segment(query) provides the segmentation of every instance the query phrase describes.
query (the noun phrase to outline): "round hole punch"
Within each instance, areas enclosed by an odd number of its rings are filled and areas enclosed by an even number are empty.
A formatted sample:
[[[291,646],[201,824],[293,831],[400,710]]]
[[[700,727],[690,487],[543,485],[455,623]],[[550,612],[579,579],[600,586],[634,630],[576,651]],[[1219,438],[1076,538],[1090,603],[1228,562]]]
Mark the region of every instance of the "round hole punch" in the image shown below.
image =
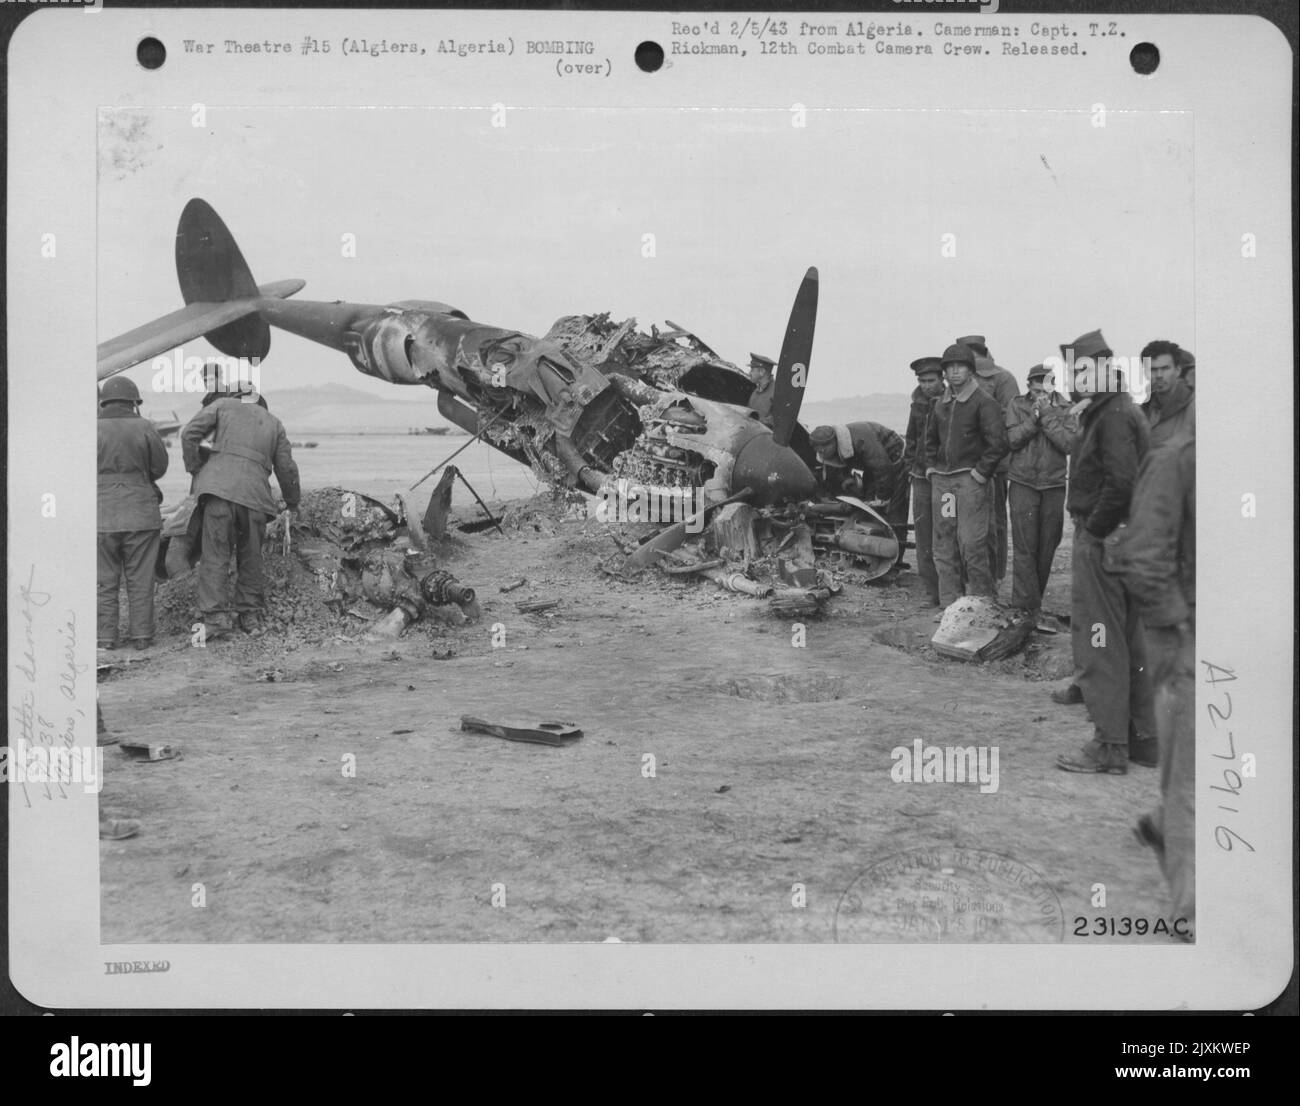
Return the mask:
[[[1130,62],[1135,72],[1140,75],[1148,76],[1155,72],[1160,63],[1160,54],[1158,49],[1153,43],[1143,42],[1134,46],[1130,52]]]
[[[153,37],[147,37],[139,41],[136,50],[137,61],[144,68],[150,70],[156,70],[164,64],[166,57],[166,48],[161,41]]]
[[[664,49],[656,42],[647,40],[640,43],[635,49],[635,60],[638,67],[644,72],[652,73],[660,69],[664,62]]]

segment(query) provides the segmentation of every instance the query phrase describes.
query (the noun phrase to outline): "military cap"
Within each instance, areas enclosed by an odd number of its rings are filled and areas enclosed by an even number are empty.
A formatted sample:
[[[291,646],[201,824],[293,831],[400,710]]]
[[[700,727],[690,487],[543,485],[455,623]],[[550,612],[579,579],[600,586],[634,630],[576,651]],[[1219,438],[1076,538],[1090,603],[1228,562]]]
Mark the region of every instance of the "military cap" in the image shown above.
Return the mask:
[[[1052,371],[1042,364],[1039,364],[1032,367],[1027,374],[1027,380],[1030,381],[1049,375]]]
[[[815,428],[809,435],[810,444],[820,452],[837,442],[834,428],[826,424]]]
[[[950,346],[946,349],[941,359],[941,363],[945,366],[951,362],[958,362],[966,365],[973,370],[975,366],[975,353],[968,345],[959,343]]]
[[[1196,360],[1192,351],[1180,347],[1176,359],[1176,363],[1181,375],[1196,368]]]
[[[1071,360],[1068,351],[1073,350],[1073,360],[1077,361],[1083,358],[1094,359],[1098,357],[1112,355],[1112,351],[1099,329],[1084,334],[1077,338],[1071,343],[1060,346],[1062,356],[1067,362]]]
[[[750,353],[750,367],[764,367],[770,369],[774,369],[777,363],[771,358],[760,354]]]
[[[910,368],[918,376],[926,372],[942,373],[942,359],[938,357],[929,356],[931,357],[922,357],[910,363]]]
[[[984,356],[988,356],[986,339],[984,335],[973,334],[955,339],[956,344],[968,346],[978,354]]]

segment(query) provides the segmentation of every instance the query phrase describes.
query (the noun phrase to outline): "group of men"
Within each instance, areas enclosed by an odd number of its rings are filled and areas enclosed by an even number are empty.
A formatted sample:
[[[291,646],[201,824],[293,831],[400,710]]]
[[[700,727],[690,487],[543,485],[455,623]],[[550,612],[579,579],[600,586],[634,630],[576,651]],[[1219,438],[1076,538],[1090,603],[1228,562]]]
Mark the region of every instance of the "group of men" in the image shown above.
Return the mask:
[[[1194,356],[1171,341],[1150,341],[1140,355],[1150,383],[1150,398],[1135,405],[1121,366],[1099,330],[1061,346],[1061,365],[1071,367],[1068,398],[1058,390],[1054,369],[1040,363],[1028,370],[1024,395],[1013,375],[995,363],[982,335],[961,336],[940,355],[911,362],[916,381],[905,438],[873,421],[818,427],[810,433],[825,490],[872,498],[903,543],[907,528],[909,483],[917,567],[929,605],[945,608],[964,595],[996,599],[1007,569],[1007,530],[1013,544],[1011,605],[1040,623],[1042,603],[1068,512],[1073,525],[1071,626],[1074,680],[1051,697],[1060,704],[1085,704],[1094,726],[1094,738],[1075,753],[1058,756],[1057,767],[1074,773],[1125,774],[1129,763],[1160,768],[1161,805],[1138,821],[1136,833],[1158,853],[1178,915],[1194,921],[1193,798],[1195,563]],[[755,357],[751,362],[755,411],[771,403],[772,361]]]
[[[227,389],[218,363],[205,365],[206,390],[200,410],[181,432],[184,467],[193,477],[190,494],[197,500],[190,527],[191,540],[201,548],[197,586],[200,618],[208,638],[229,633],[237,626],[253,636],[263,633],[262,610],[265,586],[261,553],[267,525],[278,509],[267,478],[274,472],[287,510],[297,509],[300,493],[298,473],[283,425],[267,408],[265,400],[247,383]],[[141,395],[132,380],[119,376],[105,381],[98,393],[98,514],[97,629],[98,648],[112,650],[119,646],[119,590],[125,582],[128,610],[128,640],[138,649],[148,649],[155,634],[154,587],[160,559],[162,494],[157,484],[169,468],[165,444],[150,421],[140,416]],[[237,564],[233,592],[229,573],[232,553]]]

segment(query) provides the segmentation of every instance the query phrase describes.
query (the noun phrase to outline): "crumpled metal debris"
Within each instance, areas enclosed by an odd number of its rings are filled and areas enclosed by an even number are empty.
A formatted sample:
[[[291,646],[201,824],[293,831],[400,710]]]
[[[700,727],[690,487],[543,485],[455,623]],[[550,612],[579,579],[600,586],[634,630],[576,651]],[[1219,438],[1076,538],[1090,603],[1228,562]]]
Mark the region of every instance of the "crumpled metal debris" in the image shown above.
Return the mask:
[[[960,598],[944,610],[938,629],[930,641],[942,656],[971,661],[985,661],[1002,659],[1022,649],[1034,631],[1034,620],[1025,612],[1015,608],[1003,608],[990,598],[969,596]]]
[[[294,529],[296,557],[316,579],[325,602],[337,611],[372,621],[371,636],[395,637],[412,621],[428,618],[458,625],[481,617],[475,591],[438,566],[413,506],[400,496],[391,506],[364,494],[340,488],[328,488],[305,495]]]

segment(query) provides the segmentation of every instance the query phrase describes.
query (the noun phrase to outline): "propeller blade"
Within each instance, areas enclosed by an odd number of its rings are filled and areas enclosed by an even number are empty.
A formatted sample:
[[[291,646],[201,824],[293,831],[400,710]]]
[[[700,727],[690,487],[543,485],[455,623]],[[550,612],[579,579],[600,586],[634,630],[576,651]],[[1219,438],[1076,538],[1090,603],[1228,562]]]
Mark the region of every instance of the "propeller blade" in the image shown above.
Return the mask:
[[[789,445],[804,395],[814,335],[819,283],[817,268],[810,267],[798,290],[790,316],[776,371],[771,412],[773,419],[773,438],[780,447]]]

